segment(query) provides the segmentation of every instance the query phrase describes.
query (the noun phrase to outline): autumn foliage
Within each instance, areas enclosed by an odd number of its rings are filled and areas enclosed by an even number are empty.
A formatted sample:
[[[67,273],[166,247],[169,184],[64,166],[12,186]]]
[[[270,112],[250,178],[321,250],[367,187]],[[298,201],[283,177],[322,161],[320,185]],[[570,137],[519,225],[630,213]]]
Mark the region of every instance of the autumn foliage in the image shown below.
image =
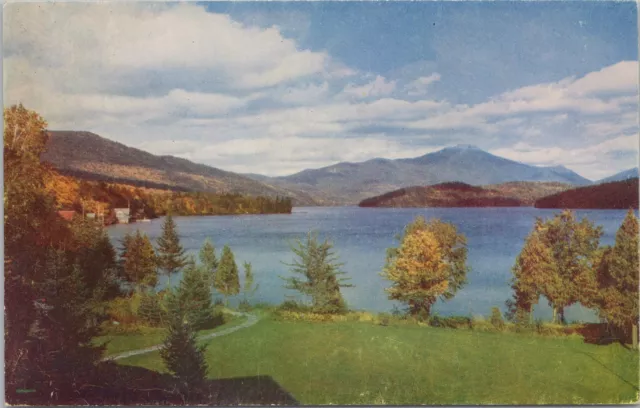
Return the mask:
[[[406,227],[403,235],[399,236],[400,247],[388,249],[386,265],[381,275],[392,282],[392,286],[386,289],[390,299],[397,300],[407,304],[410,314],[428,316],[432,306],[438,298],[445,300],[453,298],[458,290],[466,283],[466,274],[468,270],[466,263],[467,250],[465,237],[457,232],[454,225],[437,220],[432,220],[428,222],[422,217],[418,217]]]

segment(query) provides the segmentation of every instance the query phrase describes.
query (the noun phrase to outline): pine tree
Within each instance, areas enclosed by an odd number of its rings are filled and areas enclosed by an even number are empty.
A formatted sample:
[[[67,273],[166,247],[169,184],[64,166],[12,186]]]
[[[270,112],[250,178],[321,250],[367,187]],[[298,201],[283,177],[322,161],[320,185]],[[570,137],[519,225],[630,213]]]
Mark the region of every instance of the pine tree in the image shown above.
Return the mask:
[[[316,233],[310,232],[305,241],[299,239],[291,247],[294,257],[293,263],[287,264],[293,274],[302,276],[285,277],[285,288],[295,290],[311,299],[313,310],[319,313],[341,313],[346,311],[347,307],[341,293],[341,288],[354,286],[346,282],[349,278],[344,278],[345,272],[341,271],[343,264],[338,262],[338,258],[334,252],[332,244],[327,240],[321,243],[318,240]]]
[[[245,301],[249,302],[248,301],[248,297],[252,296],[258,289],[258,285],[254,285],[254,277],[252,269],[252,264],[248,262],[244,262],[243,266],[244,268],[244,275],[243,292],[245,297]]]
[[[183,309],[186,320],[194,330],[199,330],[209,328],[212,323],[214,314],[212,299],[211,287],[202,267],[196,264],[194,259],[189,259],[177,292],[180,304]]]
[[[178,388],[187,401],[197,399],[205,390],[207,373],[208,369],[205,357],[206,345],[198,346],[195,332],[191,325],[185,321],[184,311],[180,306],[180,302],[177,295],[169,294],[168,301],[169,316],[168,335],[161,350],[160,354],[168,370],[176,379]]]
[[[162,235],[157,239],[158,247],[158,265],[167,274],[170,285],[171,277],[186,265],[185,251],[181,245],[177,231],[176,225],[170,212],[165,218],[162,228]]]
[[[468,271],[466,264],[466,238],[451,224],[436,220],[428,222],[422,217],[417,217],[413,222],[406,226],[403,234],[397,237],[400,242],[400,247],[388,249],[386,265],[381,275],[392,282],[392,286],[386,289],[390,299],[398,300],[407,304],[410,314],[425,317],[429,316],[432,306],[438,298],[448,300],[454,297],[456,293],[466,282],[466,275]]]
[[[631,334],[634,347],[638,347],[638,321],[639,317],[638,302],[639,263],[638,256],[638,236],[639,232],[638,221],[633,211],[629,210],[616,235],[616,240],[613,248],[607,248],[600,264],[598,272],[598,277],[600,298],[598,302],[600,315],[616,328],[626,335]]]
[[[146,288],[152,288],[156,286],[157,282],[157,258],[153,247],[147,235],[137,230],[135,234],[126,239],[127,247],[121,256],[123,265],[124,273],[128,281],[135,285],[138,292]]]
[[[215,277],[214,281],[214,285],[217,291],[223,295],[225,299],[225,304],[227,304],[229,295],[230,296],[239,294],[240,288],[238,269],[234,255],[229,246],[225,245],[223,249],[221,257]]]
[[[166,314],[162,307],[162,305],[158,294],[154,293],[143,293],[137,312],[137,315],[139,319],[153,327],[163,326],[166,320]]]
[[[208,278],[209,286],[214,288],[215,276],[218,266],[218,261],[215,252],[215,248],[213,244],[209,238],[207,238],[204,243],[199,253],[199,258],[206,277]]]

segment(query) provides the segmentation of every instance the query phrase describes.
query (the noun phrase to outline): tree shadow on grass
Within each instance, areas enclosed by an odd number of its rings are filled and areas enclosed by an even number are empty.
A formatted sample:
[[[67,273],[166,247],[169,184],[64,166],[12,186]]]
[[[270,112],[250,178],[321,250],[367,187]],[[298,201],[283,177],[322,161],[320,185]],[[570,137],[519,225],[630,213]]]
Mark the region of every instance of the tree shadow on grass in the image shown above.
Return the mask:
[[[635,384],[629,381],[623,377],[611,368],[606,365],[600,361],[595,357],[589,353],[583,351],[575,350],[573,352],[584,355],[588,357],[607,371],[615,376],[620,380],[630,386],[636,392],[640,391],[637,383]]]
[[[201,396],[187,400],[177,391],[173,377],[140,367],[118,365],[112,362],[107,362],[99,364],[94,376],[75,388],[73,392],[66,396],[58,396],[57,400],[51,401],[47,395],[38,395],[36,383],[32,387],[36,391],[32,393],[22,393],[7,386],[6,401],[14,405],[210,405],[230,406],[235,405],[299,405],[298,401],[282,387],[271,376],[258,376],[208,380],[204,391]]]

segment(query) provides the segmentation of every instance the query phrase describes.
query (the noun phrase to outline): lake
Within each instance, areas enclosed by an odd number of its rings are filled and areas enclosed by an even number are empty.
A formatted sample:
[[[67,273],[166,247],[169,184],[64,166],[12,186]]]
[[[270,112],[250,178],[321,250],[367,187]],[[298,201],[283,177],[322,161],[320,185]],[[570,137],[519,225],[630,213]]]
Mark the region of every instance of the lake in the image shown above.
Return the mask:
[[[492,306],[498,306],[505,310],[504,302],[511,296],[509,281],[511,274],[510,270],[536,217],[548,218],[560,210],[545,210],[526,207],[508,208],[413,208],[302,207],[294,208],[292,214],[227,216],[175,217],[183,246],[188,252],[196,254],[205,239],[211,238],[219,255],[223,245],[229,244],[235,254],[242,280],[242,261],[251,262],[259,289],[253,297],[253,302],[281,303],[286,297],[296,293],[283,289],[280,276],[289,276],[288,268],[281,262],[292,262],[290,243],[310,230],[317,230],[321,238],[329,238],[333,243],[355,288],[342,289],[350,308],[381,312],[391,312],[394,302],[387,299],[384,289],[389,283],[378,275],[384,265],[386,248],[397,245],[395,236],[419,214],[427,218],[438,218],[452,223],[468,238],[468,284],[450,301],[436,303],[434,311],[442,315],[489,315]],[[601,244],[614,244],[616,232],[627,212],[618,210],[578,210],[576,215],[587,218],[604,228]],[[140,229],[154,241],[161,233],[162,217],[149,223],[111,225],[107,230],[117,248],[124,233]],[[574,305],[566,311],[567,320],[597,321],[595,312]],[[542,299],[535,312],[536,317],[548,318],[552,315],[546,300]]]

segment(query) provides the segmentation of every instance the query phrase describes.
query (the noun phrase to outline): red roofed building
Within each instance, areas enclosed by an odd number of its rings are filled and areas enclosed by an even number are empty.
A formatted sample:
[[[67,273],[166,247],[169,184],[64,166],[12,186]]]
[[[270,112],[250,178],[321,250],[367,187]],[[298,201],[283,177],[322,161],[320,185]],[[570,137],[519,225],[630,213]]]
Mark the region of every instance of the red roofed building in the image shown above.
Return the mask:
[[[60,210],[62,211],[58,211],[58,215],[68,221],[71,221],[74,216],[75,216],[76,212],[72,210]]]

